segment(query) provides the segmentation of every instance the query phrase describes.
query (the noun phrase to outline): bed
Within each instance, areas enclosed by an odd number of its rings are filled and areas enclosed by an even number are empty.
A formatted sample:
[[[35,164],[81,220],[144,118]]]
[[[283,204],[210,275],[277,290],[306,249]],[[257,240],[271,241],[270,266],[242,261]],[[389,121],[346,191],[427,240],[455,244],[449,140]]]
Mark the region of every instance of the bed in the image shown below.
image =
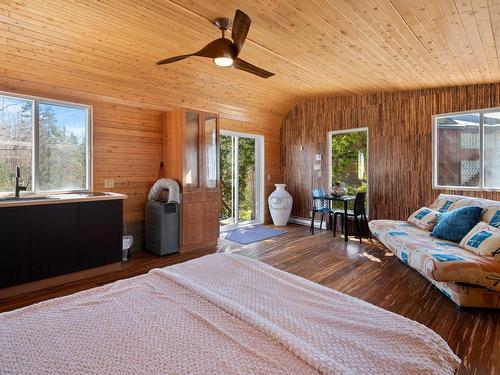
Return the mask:
[[[152,270],[146,274],[82,292],[36,304],[0,315],[0,373],[5,374],[317,374],[416,374],[453,374],[461,363],[441,337],[421,324],[362,301],[243,256],[232,254],[214,254],[169,267]]]

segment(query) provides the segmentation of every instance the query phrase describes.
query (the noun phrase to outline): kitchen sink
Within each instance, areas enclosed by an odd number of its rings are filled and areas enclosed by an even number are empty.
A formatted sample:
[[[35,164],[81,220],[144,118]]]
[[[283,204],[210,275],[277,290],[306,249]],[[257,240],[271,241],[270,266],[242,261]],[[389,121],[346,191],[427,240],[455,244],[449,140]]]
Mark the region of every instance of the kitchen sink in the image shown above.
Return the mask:
[[[24,196],[20,197],[14,197],[0,198],[0,202],[15,201],[24,201],[37,200],[54,199],[54,198],[46,196]]]

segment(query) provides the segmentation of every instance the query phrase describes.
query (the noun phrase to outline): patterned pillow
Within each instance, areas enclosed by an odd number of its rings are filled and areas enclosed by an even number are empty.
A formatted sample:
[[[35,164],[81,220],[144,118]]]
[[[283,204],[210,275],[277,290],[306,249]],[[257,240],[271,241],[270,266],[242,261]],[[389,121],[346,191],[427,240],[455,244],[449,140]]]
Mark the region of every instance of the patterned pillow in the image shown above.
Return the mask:
[[[494,256],[500,253],[500,230],[493,227],[483,222],[479,222],[462,240],[459,246],[471,251],[479,255],[488,256]]]
[[[440,213],[431,209],[426,207],[422,207],[416,211],[408,218],[408,222],[418,227],[427,231],[431,231],[437,223]]]
[[[486,207],[482,219],[484,222],[496,228],[500,228],[500,206],[496,207]]]
[[[454,242],[460,242],[468,233],[480,220],[483,209],[481,207],[467,206],[450,211],[441,214],[431,234],[434,237]]]
[[[462,207],[473,206],[481,207],[481,201],[477,199],[471,198],[464,198],[456,201],[451,204],[448,210],[454,210]]]
[[[451,207],[456,201],[457,200],[450,200],[445,198],[439,197],[438,197],[435,202],[431,205],[431,209],[440,212],[440,213],[448,211]]]
[[[498,206],[497,201],[493,201],[480,198],[464,196],[447,194],[440,194],[436,199],[430,206],[431,209],[441,212],[446,212],[454,210],[461,207],[470,206],[487,207]]]

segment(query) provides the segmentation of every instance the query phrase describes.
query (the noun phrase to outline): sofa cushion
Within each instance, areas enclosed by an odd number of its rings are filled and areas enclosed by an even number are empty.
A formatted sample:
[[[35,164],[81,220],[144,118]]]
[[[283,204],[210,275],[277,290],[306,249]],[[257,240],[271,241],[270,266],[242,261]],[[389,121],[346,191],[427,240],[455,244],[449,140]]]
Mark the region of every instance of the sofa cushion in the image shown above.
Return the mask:
[[[481,217],[483,209],[481,207],[471,206],[466,206],[448,212],[444,212],[439,218],[431,234],[434,237],[456,242],[460,242],[471,229],[477,224]]]
[[[426,207],[423,207],[414,212],[408,219],[408,222],[422,229],[427,231],[431,231],[437,223],[440,213],[437,211],[432,210]]]
[[[446,196],[440,195],[433,203],[430,207],[432,209],[439,212],[447,212],[457,200],[461,199],[459,198],[454,199]]]
[[[459,208],[471,206],[481,207],[481,201],[480,199],[472,198],[462,198],[464,199],[459,199],[452,204],[449,210],[450,211],[455,210]]]
[[[440,194],[436,199],[429,207],[434,210],[442,212],[450,211],[461,207],[468,206],[477,206],[485,208],[490,207],[500,207],[500,202],[481,198],[447,194]]]
[[[470,251],[462,248],[456,243],[432,237],[430,233],[403,221],[385,220],[375,220],[369,222],[370,231],[400,259],[429,279],[438,282],[457,282],[466,283],[487,288],[491,290],[500,292],[500,264],[499,257],[489,257],[481,256]]]
[[[460,246],[477,254],[485,256],[494,256],[500,252],[500,230],[489,225],[481,221],[462,239]]]
[[[496,206],[486,207],[483,214],[482,219],[483,222],[487,223],[487,224],[496,228],[500,228],[500,205]]]

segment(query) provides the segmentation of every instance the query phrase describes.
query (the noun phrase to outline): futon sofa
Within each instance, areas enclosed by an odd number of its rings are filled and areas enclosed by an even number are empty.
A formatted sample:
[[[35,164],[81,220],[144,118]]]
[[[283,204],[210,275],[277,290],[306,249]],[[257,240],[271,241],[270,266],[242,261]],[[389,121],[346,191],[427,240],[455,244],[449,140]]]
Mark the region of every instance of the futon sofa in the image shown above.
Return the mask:
[[[419,272],[459,306],[467,307],[500,308],[500,254],[495,256],[482,256],[461,247],[457,243],[432,237],[431,232],[420,228],[406,221],[384,220],[374,220],[368,223],[372,234],[402,261]],[[455,195],[441,194],[429,208],[441,212],[467,206],[477,206],[490,209],[500,208],[500,201],[495,201]],[[484,214],[481,220],[485,221]]]

